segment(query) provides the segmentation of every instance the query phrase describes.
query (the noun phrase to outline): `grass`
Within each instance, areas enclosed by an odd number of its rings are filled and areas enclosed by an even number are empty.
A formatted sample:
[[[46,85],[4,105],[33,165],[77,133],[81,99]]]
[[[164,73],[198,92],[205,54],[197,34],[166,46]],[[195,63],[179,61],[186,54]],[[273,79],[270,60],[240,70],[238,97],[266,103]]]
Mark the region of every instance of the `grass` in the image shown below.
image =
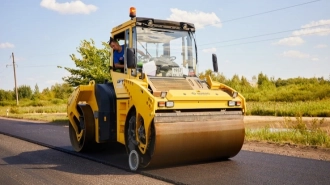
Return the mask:
[[[288,143],[304,145],[313,146],[317,146],[330,148],[330,129],[322,127],[324,123],[324,119],[314,119],[310,122],[303,121],[303,117],[296,117],[296,120],[292,120],[289,118],[284,118],[284,122],[282,124],[282,129],[271,129],[274,128],[270,125],[260,129],[246,129],[246,140],[251,141],[255,140],[260,141],[268,141],[278,143]]]
[[[273,116],[280,116],[293,117],[297,116],[310,117],[330,117],[330,99],[326,100],[311,101],[285,102],[247,102],[247,115],[252,115]]]
[[[37,113],[35,114],[11,114],[8,116],[0,115],[0,116],[12,118],[19,119],[23,119],[39,121],[49,122],[53,122],[57,123],[61,122],[68,122],[67,114],[65,113],[58,113],[60,114],[53,113],[47,114],[49,113]]]
[[[13,118],[22,119],[36,120],[40,121],[53,122],[64,122],[68,121],[66,113],[66,104],[62,104],[54,105],[51,104],[42,106],[31,106],[27,104],[25,104],[26,106],[22,105],[18,106],[0,106],[0,116]],[[8,111],[8,117],[7,114],[7,109]]]

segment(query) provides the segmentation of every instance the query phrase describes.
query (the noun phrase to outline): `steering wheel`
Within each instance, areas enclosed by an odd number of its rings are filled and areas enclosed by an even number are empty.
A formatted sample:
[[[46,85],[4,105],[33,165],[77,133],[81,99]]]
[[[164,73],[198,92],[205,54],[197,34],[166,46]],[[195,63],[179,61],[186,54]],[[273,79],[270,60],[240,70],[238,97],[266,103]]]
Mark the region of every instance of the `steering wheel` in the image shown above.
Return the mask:
[[[173,61],[176,59],[176,56],[170,56],[170,60]]]
[[[139,62],[140,61],[146,62],[151,58],[147,55],[141,55],[139,56],[138,57]]]

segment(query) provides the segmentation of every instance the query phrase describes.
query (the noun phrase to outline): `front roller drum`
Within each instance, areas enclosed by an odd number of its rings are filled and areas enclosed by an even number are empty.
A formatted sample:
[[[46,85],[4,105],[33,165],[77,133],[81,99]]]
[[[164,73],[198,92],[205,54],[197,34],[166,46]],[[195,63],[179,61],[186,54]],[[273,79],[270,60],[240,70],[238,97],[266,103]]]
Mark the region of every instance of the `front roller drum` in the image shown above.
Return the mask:
[[[244,142],[245,132],[243,119],[235,119],[231,120],[210,121],[200,122],[186,122],[164,123],[155,123],[155,139],[154,150],[148,165],[149,167],[154,166],[172,165],[177,164],[199,162],[231,158],[238,154],[241,149]]]

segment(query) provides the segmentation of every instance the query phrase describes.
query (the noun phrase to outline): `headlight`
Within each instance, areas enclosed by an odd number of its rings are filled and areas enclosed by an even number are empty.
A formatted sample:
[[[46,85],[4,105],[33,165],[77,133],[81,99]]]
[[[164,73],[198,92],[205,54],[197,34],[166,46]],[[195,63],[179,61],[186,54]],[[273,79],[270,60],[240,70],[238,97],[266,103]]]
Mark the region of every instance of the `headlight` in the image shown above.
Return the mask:
[[[169,102],[164,103],[166,104],[166,107],[174,107],[174,102],[169,101]]]
[[[228,101],[228,106],[235,106],[236,104],[236,102],[234,101]]]

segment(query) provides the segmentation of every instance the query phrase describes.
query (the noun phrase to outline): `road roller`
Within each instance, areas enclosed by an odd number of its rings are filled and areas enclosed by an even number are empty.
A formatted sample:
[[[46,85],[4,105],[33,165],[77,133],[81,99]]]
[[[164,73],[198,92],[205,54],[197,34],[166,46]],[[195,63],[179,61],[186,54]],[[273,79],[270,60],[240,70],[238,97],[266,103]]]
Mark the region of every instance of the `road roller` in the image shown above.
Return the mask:
[[[121,61],[123,68],[116,68],[112,54],[110,58],[110,66],[111,82],[97,83],[92,80],[86,85],[81,85],[77,87],[68,99],[67,112],[69,120],[69,136],[73,149],[77,152],[94,150],[105,143],[116,142],[120,143],[126,147],[129,168],[133,171],[143,168],[192,163],[215,160],[228,159],[238,154],[242,147],[245,135],[244,118],[246,111],[246,105],[245,98],[233,88],[214,80],[209,76],[204,79],[198,78],[198,64],[202,66],[204,61],[198,61],[198,52],[195,37],[195,27],[193,23],[172,21],[141,17],[136,17],[136,9],[131,7],[129,20],[113,28],[109,36],[124,48],[123,60]],[[213,71],[218,73],[218,66],[216,54],[212,54]],[[114,52],[111,48],[109,52]]]

